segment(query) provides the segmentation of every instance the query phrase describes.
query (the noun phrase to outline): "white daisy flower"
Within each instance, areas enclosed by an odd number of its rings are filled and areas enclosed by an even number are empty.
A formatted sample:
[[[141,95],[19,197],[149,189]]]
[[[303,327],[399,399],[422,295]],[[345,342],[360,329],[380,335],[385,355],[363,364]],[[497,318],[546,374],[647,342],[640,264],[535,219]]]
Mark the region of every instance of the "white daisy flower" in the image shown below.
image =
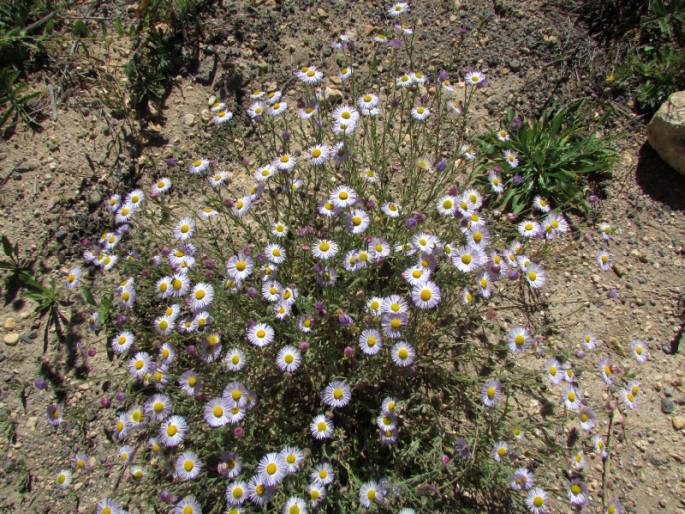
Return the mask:
[[[361,110],[369,110],[374,108],[379,104],[379,99],[377,95],[370,93],[368,93],[358,98],[357,104]]]
[[[266,106],[261,101],[257,101],[253,103],[248,107],[248,114],[251,119],[255,119],[263,116],[266,111]]]
[[[282,102],[277,102],[270,106],[269,110],[269,114],[273,117],[275,117],[283,113],[287,108],[287,104],[288,103],[280,101]]]
[[[382,348],[383,344],[381,335],[379,331],[374,329],[367,329],[362,332],[359,337],[359,345],[362,352],[368,355],[376,355]]]
[[[330,155],[330,148],[325,144],[321,144],[319,145],[315,145],[307,149],[306,155],[309,159],[310,163],[315,166],[319,166],[325,163],[328,159]]]
[[[194,233],[195,226],[195,222],[190,218],[184,218],[179,221],[174,230],[174,237],[178,240],[186,240],[192,237]]]
[[[285,477],[287,473],[287,468],[285,463],[279,453],[269,453],[260,460],[257,470],[267,486],[272,487],[280,483]]]
[[[391,6],[388,10],[389,16],[396,17],[409,11],[409,4],[406,2],[397,2]]]
[[[184,418],[178,415],[174,415],[166,419],[160,426],[160,437],[163,444],[168,447],[175,447],[182,443],[188,428],[188,426]]]
[[[215,124],[220,126],[225,124],[229,122],[233,116],[233,112],[222,110],[215,113],[212,120]]]
[[[431,113],[428,108],[422,106],[418,106],[411,110],[411,115],[415,120],[420,121],[425,121],[429,117]]]
[[[431,309],[437,306],[441,299],[441,293],[439,287],[434,282],[426,281],[423,283],[412,288],[412,301],[419,309]]]
[[[197,455],[193,452],[187,451],[180,455],[175,462],[175,471],[178,478],[183,481],[194,479],[199,475],[202,465]]]
[[[300,351],[296,348],[292,346],[284,346],[278,353],[276,360],[277,365],[281,371],[291,373],[295,372],[299,368],[302,359]]]
[[[208,159],[196,159],[189,165],[189,170],[191,174],[201,174],[209,168],[210,163]]]
[[[402,367],[406,367],[410,365],[415,361],[416,353],[412,345],[408,343],[404,342],[398,342],[392,347],[391,352],[391,356],[394,363],[398,366]]]
[[[286,253],[285,248],[277,244],[268,244],[264,251],[264,254],[268,260],[274,264],[279,264],[285,261],[286,257]]]
[[[547,503],[548,505],[547,494],[542,488],[538,487],[531,489],[526,497],[526,504],[529,510],[533,514],[545,514],[548,512]]]
[[[135,341],[135,337],[130,331],[126,331],[121,333],[115,337],[111,341],[111,345],[113,352],[118,353],[124,353],[132,346]]]
[[[351,389],[345,382],[339,381],[333,381],[327,385],[322,394],[322,399],[323,403],[332,408],[341,408],[346,406],[351,400]]]
[[[362,484],[360,488],[359,495],[359,499],[362,506],[368,509],[372,504],[380,502],[384,499],[384,492],[377,482],[373,481],[369,481]]]
[[[481,84],[485,81],[485,75],[478,71],[474,71],[466,74],[465,79],[466,84],[477,86]]]
[[[336,256],[338,252],[338,244],[331,240],[322,239],[317,241],[312,247],[312,253],[315,258],[322,260],[327,260],[332,258]]]
[[[518,155],[514,152],[510,150],[505,150],[503,153],[503,158],[510,168],[514,168],[518,167],[519,163]]]
[[[323,415],[319,415],[314,418],[310,424],[310,431],[313,436],[314,437],[319,440],[329,439],[333,435],[334,427],[332,421]]]

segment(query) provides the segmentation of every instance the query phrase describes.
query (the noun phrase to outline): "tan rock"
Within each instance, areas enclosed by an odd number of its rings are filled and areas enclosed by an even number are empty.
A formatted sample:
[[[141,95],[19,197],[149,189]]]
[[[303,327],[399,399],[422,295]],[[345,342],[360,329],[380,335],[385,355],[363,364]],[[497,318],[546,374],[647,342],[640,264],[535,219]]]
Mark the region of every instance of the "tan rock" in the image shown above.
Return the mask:
[[[653,148],[668,165],[681,174],[685,175],[685,91],[679,91],[671,95],[667,101],[663,103],[648,125],[648,141]]]
[[[19,334],[17,333],[11,333],[4,336],[4,341],[7,345],[11,346],[16,345],[19,339]]]
[[[3,325],[6,330],[11,330],[15,328],[16,324],[15,318],[9,317],[4,320],[4,325]]]
[[[338,89],[332,86],[327,86],[324,91],[324,96],[325,100],[331,104],[337,104],[343,100],[343,93]]]
[[[685,417],[683,416],[677,416],[673,417],[672,422],[674,429],[678,430],[682,430],[685,426]]]

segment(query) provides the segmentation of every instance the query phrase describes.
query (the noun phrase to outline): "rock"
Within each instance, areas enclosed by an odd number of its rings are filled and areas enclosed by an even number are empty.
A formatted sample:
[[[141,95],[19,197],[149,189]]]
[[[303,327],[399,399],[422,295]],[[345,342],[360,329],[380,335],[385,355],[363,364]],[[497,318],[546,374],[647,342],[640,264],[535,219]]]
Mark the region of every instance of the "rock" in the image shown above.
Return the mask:
[[[195,115],[191,113],[186,113],[183,117],[183,122],[185,126],[192,127],[195,123]]]
[[[325,100],[331,104],[337,104],[343,100],[343,94],[340,90],[336,88],[331,86],[327,86],[324,91],[324,96]]]
[[[685,426],[685,416],[676,416],[672,419],[672,423],[675,430],[682,430]]]
[[[663,398],[661,402],[661,409],[664,414],[671,414],[674,410],[674,403],[671,399],[667,398]]]
[[[98,191],[92,191],[88,197],[88,205],[89,209],[94,210],[98,208],[101,204],[103,199],[102,194]]]
[[[11,330],[15,328],[16,324],[15,318],[9,317],[4,320],[4,325],[5,330]]]
[[[17,333],[11,333],[4,336],[4,342],[8,345],[12,346],[16,344],[18,344],[17,343],[19,339],[19,334]]]
[[[514,59],[508,63],[511,70],[511,71],[516,72],[520,70],[521,68],[521,64],[518,60]]]
[[[647,133],[648,141],[652,147],[666,163],[679,173],[685,175],[685,91],[679,91],[671,95],[667,101],[663,103],[648,125]]]
[[[317,14],[321,19],[325,19],[329,16],[326,10],[320,7],[317,10]]]

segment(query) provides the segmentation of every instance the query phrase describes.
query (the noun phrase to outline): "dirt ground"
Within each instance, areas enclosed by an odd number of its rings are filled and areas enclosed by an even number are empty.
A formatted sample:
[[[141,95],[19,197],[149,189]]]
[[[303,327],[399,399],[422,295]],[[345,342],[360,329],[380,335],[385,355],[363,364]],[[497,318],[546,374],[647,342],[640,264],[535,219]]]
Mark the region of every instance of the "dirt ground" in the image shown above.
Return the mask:
[[[612,61],[609,53],[590,37],[583,25],[562,2],[494,0],[412,2],[418,36],[415,43],[420,67],[442,66],[455,76],[468,66],[485,71],[489,82],[474,123],[481,128],[496,123],[508,106],[531,115],[554,103],[587,96],[600,114],[613,109],[610,126],[620,134],[621,159],[607,187],[606,196],[594,208],[594,222],[607,221],[619,230],[609,244],[617,270],[600,273],[594,258],[601,241],[594,226],[580,225],[568,245],[568,251],[549,270],[549,285],[544,292],[548,320],[560,333],[558,344],[576,346],[584,329],[591,329],[604,343],[600,351],[612,357],[625,370],[636,370],[645,391],[638,409],[623,419],[614,444],[608,488],[633,513],[685,513],[685,388],[685,346],[675,352],[685,318],[685,178],[667,167],[645,142],[645,123],[631,115],[624,98],[598,88],[593,78]],[[58,102],[56,119],[46,118],[37,133],[22,127],[0,143],[0,231],[19,244],[20,253],[36,260],[35,271],[61,281],[69,267],[79,262],[83,238],[93,238],[109,224],[101,202],[135,178],[145,189],[167,158],[183,159],[209,147],[206,135],[207,100],[214,95],[227,99],[232,111],[244,113],[247,93],[270,84],[287,84],[294,67],[305,62],[322,63],[329,77],[335,69],[329,42],[342,31],[355,41],[352,59],[363,64],[373,53],[369,35],[386,24],[376,2],[312,1],[219,2],[206,21],[208,37],[202,43],[197,70],[188,76],[178,77],[160,113],[145,129],[153,135],[139,156],[107,154],[107,145],[123,122],[104,117],[91,90],[78,91]],[[113,444],[105,436],[118,404],[111,375],[121,373],[106,360],[103,337],[88,334],[74,304],[66,307],[66,344],[50,333],[47,353],[43,353],[45,319],[35,319],[32,302],[18,298],[0,307],[0,432],[0,446],[5,456],[0,474],[0,512],[91,512],[99,499],[120,487],[119,471],[112,463]],[[87,474],[75,474],[73,492],[63,494],[52,486],[56,475],[79,450],[88,453],[99,463]],[[57,397],[71,415],[57,430],[46,423],[46,409]],[[629,353],[631,340],[638,338],[648,343],[651,357],[639,369]],[[589,479],[590,493],[596,496],[602,481],[596,468]],[[46,391],[33,386],[40,373],[53,378]],[[235,156],[210,155],[226,164]],[[136,485],[126,489],[133,498]],[[66,348],[82,348],[75,355]],[[98,353],[88,358],[89,347]]]

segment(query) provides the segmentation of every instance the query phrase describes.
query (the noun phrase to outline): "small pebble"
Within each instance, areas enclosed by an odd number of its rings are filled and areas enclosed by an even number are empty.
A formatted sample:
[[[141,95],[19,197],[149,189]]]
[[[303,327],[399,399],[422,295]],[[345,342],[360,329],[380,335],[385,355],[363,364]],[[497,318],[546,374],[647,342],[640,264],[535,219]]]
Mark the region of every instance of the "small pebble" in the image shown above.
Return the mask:
[[[16,322],[14,318],[10,317],[9,317],[4,320],[4,325],[3,325],[5,330],[12,330],[16,327]]]
[[[664,414],[671,414],[674,410],[674,405],[673,401],[669,398],[663,398],[661,402],[661,409]]]
[[[5,343],[10,346],[16,345],[19,339],[19,334],[17,333],[11,333],[6,335],[5,334],[4,341]]]

